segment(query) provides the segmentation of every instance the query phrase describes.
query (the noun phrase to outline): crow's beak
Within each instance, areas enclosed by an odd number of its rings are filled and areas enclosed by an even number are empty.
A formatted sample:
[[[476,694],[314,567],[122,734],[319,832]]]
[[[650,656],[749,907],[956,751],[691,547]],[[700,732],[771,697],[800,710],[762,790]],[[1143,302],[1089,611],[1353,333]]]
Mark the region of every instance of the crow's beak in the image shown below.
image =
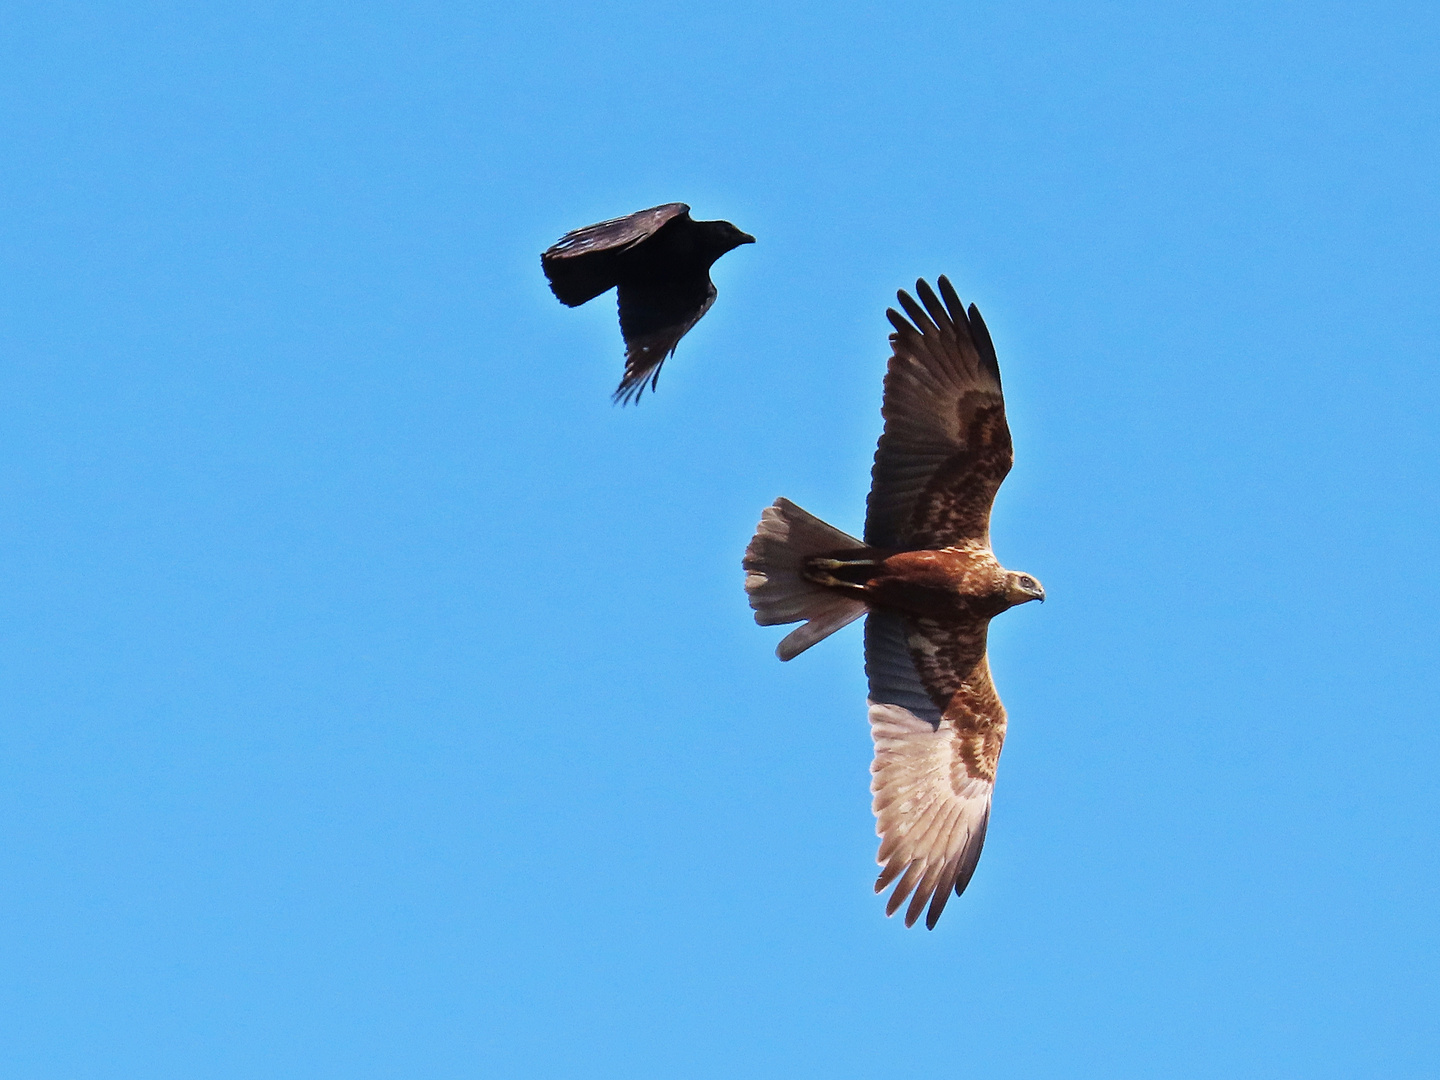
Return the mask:
[[[739,236],[738,244],[742,244],[755,243],[756,241],[754,237],[750,234],[741,232]]]

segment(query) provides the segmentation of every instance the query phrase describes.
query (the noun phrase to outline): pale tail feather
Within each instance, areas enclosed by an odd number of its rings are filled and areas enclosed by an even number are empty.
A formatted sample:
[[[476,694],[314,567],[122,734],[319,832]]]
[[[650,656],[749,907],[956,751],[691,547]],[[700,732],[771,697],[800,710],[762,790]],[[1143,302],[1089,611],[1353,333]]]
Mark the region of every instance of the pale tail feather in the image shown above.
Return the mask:
[[[863,548],[863,543],[818,519],[782,497],[764,511],[757,530],[745,554],[743,566],[747,573],[745,587],[758,624],[773,625],[805,620],[805,624],[783,638],[776,650],[780,660],[788,660],[866,613],[866,606],[859,599],[852,599],[804,578],[803,569],[806,559],[822,553]]]

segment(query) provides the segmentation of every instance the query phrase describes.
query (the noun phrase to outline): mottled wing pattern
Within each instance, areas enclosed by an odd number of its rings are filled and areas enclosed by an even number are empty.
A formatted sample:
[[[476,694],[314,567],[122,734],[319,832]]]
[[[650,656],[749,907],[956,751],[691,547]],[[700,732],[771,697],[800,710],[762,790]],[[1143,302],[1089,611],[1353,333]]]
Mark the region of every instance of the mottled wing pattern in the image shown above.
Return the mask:
[[[984,663],[987,649],[988,622],[982,620],[941,622],[932,619],[906,618],[905,624],[908,653],[920,683],[936,707],[943,711],[973,675],[976,668]]]
[[[661,365],[672,354],[681,339],[709,309],[716,299],[717,291],[707,275],[687,289],[674,281],[655,286],[625,284],[619,290],[618,301],[621,330],[626,346],[626,361],[622,379],[614,395],[615,401],[627,404],[638,400],[647,384],[653,392],[658,380]]]
[[[870,682],[870,720],[875,749],[872,771],[873,808],[881,841],[877,859],[882,869],[875,886],[878,893],[895,881],[886,909],[891,915],[909,898],[904,921],[911,926],[929,903],[925,926],[933,929],[951,894],[962,894],[974,873],[986,833],[996,768],[1007,723],[984,657],[983,629],[979,638],[979,660],[969,661],[975,637],[929,622],[922,624],[891,613],[875,611],[868,616],[865,635],[866,667]]]
[[[689,206],[682,203],[669,203],[569,232],[542,254],[542,266],[555,296],[568,306],[578,306],[616,286],[621,253],[652,236],[671,220],[689,214]]]
[[[922,280],[917,282],[918,303],[902,290],[897,296],[908,318],[893,310],[886,312],[895,328],[882,405],[885,427],[877,448],[868,503],[865,541],[878,548],[941,548],[974,538],[988,545],[990,508],[1013,459],[996,354],[987,329],[975,305],[966,310],[947,278],[938,278],[939,296]]]

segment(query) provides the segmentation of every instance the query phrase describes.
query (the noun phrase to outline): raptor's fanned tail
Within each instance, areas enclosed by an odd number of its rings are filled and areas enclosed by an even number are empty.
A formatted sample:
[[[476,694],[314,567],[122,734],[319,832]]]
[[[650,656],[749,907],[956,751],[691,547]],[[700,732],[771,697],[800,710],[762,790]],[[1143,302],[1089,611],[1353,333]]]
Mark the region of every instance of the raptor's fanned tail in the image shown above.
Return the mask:
[[[820,520],[782,497],[764,511],[756,533],[746,551],[742,564],[747,573],[746,590],[758,624],[773,625],[805,620],[804,624],[785,637],[776,649],[779,659],[788,660],[866,613],[866,604],[814,581],[805,574],[805,561],[820,554],[864,548],[861,542]]]

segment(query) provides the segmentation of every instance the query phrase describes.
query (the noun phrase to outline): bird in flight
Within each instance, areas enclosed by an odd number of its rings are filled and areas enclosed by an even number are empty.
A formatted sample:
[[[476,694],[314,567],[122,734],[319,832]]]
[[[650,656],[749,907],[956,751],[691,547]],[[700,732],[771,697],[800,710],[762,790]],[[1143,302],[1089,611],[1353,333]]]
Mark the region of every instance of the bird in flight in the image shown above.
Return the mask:
[[[909,898],[904,921],[910,927],[929,903],[925,926],[933,929],[952,892],[961,895],[973,875],[986,833],[995,774],[1006,728],[1006,715],[991,678],[986,651],[989,620],[1010,608],[1046,596],[1035,577],[1003,568],[990,549],[989,522],[993,499],[1014,461],[996,354],[981,315],[973,304],[967,311],[944,275],[937,295],[923,279],[916,284],[919,303],[903,290],[897,295],[905,314],[887,311],[894,329],[883,397],[884,428],[875,455],[863,543],[782,498],[766,509],[743,559],[747,594],[761,626],[805,621],[780,642],[776,655],[786,661],[863,615],[867,615],[864,645],[874,752],[871,787],[879,837],[877,893],[895,882],[885,910],[890,916]]]
[[[637,402],[648,381],[653,393],[662,363],[673,353],[679,341],[711,307],[718,293],[709,276],[710,267],[725,253],[755,239],[727,221],[694,221],[685,203],[669,203],[569,232],[541,255],[542,267],[556,297],[569,307],[581,305],[610,289],[617,288],[620,326],[626,347],[625,373],[613,397],[617,403]]]

